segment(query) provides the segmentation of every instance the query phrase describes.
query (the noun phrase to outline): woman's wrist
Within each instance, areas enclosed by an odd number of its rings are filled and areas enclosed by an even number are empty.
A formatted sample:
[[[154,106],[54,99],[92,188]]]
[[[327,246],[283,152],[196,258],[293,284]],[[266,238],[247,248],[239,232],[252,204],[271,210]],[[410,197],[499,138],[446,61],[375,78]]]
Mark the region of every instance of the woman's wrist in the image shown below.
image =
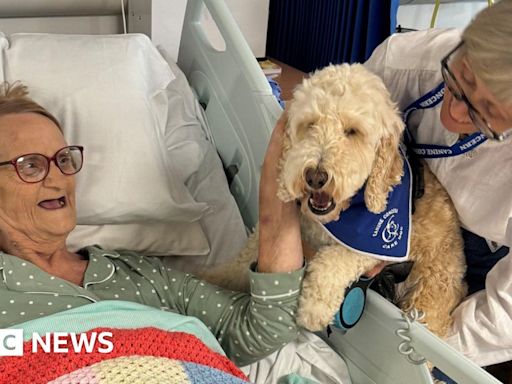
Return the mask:
[[[279,208],[267,214],[262,214],[260,221],[259,232],[259,248],[258,271],[263,272],[288,272],[300,269],[303,265],[303,254],[299,222],[297,208],[294,202],[288,203],[281,203]]]

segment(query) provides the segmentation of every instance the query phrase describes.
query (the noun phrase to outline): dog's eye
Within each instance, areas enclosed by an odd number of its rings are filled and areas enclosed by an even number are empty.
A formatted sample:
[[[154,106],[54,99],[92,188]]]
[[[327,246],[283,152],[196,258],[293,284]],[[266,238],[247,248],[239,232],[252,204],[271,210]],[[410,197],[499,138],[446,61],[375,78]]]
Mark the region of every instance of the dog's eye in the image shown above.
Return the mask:
[[[347,137],[356,135],[357,134],[357,130],[354,128],[350,127],[345,129],[345,134]]]

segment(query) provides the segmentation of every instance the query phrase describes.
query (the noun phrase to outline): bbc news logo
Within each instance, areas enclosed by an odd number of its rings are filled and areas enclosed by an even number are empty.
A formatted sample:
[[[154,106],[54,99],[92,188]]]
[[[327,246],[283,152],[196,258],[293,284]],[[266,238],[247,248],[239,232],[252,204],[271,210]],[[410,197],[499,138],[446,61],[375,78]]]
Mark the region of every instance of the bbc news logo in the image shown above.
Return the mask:
[[[0,329],[0,356],[23,356],[23,329]]]
[[[105,354],[113,351],[112,332],[103,331],[103,332],[78,333],[60,332],[46,333],[43,335],[36,333],[32,333],[31,344],[31,351],[34,353],[40,352],[49,353],[66,353],[70,352],[81,353],[81,352],[90,353],[96,352]],[[24,351],[23,347],[24,341],[23,329],[0,329],[0,356],[22,356]]]

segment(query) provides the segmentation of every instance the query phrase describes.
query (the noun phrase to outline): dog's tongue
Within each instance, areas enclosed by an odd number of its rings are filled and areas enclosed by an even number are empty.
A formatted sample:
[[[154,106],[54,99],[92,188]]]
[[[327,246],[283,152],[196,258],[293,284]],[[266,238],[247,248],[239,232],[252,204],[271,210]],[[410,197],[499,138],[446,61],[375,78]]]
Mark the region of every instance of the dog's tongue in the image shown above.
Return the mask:
[[[312,198],[315,206],[319,208],[324,208],[328,206],[331,200],[331,196],[328,194],[324,192],[313,192],[312,194]]]

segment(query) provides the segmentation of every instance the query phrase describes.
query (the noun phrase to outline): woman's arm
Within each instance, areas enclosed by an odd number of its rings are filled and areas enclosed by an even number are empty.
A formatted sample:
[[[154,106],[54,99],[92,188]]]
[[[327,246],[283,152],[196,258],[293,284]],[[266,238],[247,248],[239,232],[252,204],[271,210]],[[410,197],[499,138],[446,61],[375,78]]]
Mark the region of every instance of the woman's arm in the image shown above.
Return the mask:
[[[172,270],[166,270],[168,279],[178,291],[169,292],[169,299],[180,313],[197,317],[203,321],[217,338],[229,358],[239,365],[246,365],[267,355],[296,338],[297,328],[295,321],[301,284],[304,273],[298,209],[295,203],[282,203],[277,196],[277,187],[278,167],[287,116],[283,115],[276,125],[265,156],[260,184],[260,241],[257,271],[250,271],[249,276],[251,289],[250,294],[226,290],[201,281],[191,275]]]
[[[259,203],[259,247],[258,272],[287,272],[300,269],[303,265],[303,253],[301,241],[298,207],[295,202],[283,203],[277,196],[278,185],[279,163],[281,156],[287,118],[286,111],[278,121],[271,137],[264,160],[260,182]]]

